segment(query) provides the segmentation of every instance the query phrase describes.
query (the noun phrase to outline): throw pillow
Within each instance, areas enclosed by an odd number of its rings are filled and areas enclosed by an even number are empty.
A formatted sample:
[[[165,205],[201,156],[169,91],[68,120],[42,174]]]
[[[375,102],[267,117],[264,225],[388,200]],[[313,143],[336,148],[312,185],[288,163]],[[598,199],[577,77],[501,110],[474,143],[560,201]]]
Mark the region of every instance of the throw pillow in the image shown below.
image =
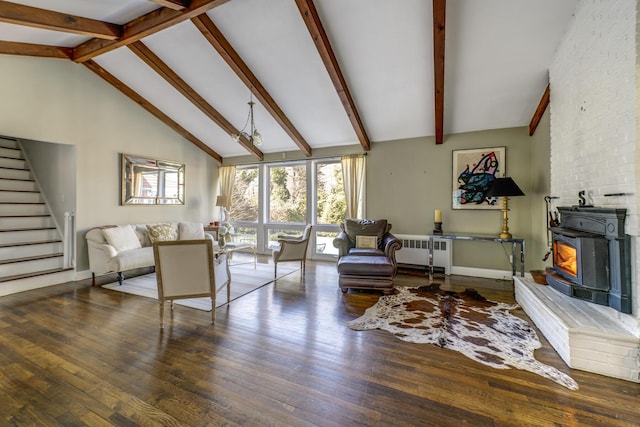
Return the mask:
[[[140,248],[141,244],[134,231],[130,225],[124,225],[110,228],[106,228],[102,230],[104,236],[108,243],[115,248],[118,252],[126,250]]]
[[[371,236],[360,235],[356,236],[356,248],[369,249],[375,249],[378,247],[377,236]]]
[[[158,241],[168,241],[177,240],[176,232],[171,224],[164,223],[162,224],[147,225],[150,240],[152,244]]]
[[[204,227],[202,223],[190,222],[180,222],[178,226],[178,232],[179,240],[201,240],[205,238]]]

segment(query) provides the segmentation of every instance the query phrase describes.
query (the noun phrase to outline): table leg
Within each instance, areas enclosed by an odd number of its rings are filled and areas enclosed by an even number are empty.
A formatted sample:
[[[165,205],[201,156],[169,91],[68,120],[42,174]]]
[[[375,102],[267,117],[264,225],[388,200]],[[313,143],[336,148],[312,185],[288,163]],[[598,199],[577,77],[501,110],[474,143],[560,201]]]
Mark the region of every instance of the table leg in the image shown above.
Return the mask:
[[[253,248],[254,262],[254,269],[258,268],[257,267],[257,245],[253,245],[252,248]]]
[[[512,253],[511,257],[512,271],[512,276],[516,276],[516,268],[517,264],[516,255],[516,241],[512,242]]]
[[[430,236],[429,239],[428,263],[428,270],[429,280],[433,280],[433,275],[434,269],[433,262],[434,240],[433,236]]]
[[[520,245],[521,267],[521,277],[524,277],[525,273],[525,242],[523,239]]]

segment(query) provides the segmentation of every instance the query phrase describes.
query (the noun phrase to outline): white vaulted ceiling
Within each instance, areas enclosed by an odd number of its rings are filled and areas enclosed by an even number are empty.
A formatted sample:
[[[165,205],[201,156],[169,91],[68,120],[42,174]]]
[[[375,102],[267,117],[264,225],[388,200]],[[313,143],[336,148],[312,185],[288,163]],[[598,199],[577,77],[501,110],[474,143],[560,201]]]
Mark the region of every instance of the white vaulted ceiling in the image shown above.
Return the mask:
[[[83,64],[87,58],[130,88],[185,131],[217,159],[251,153],[248,149],[232,141],[227,133],[136,54],[129,44],[140,42],[236,129],[242,129],[247,118],[250,89],[227,63],[190,19],[174,20],[169,26],[157,27],[132,41],[130,31],[150,16],[186,13],[199,7],[216,26],[303,142],[296,141],[258,96],[254,96],[256,124],[265,141],[254,154],[297,150],[307,143],[311,151],[316,148],[357,144],[365,146],[346,110],[295,0],[99,0],[26,0],[12,2],[0,1],[0,54],[52,56],[52,60],[73,60]],[[578,0],[450,0],[446,5],[444,103],[444,143],[447,134],[528,125],[548,82],[548,70],[557,46],[570,21]],[[369,143],[435,135],[433,3],[446,0],[305,0],[314,5]],[[120,46],[82,58],[80,46],[95,42],[92,35],[72,33],[73,27],[57,28],[37,23],[39,15],[52,22],[52,17],[40,9],[114,24]],[[44,47],[60,47],[63,55],[51,55]],[[14,5],[29,6],[17,15]]]

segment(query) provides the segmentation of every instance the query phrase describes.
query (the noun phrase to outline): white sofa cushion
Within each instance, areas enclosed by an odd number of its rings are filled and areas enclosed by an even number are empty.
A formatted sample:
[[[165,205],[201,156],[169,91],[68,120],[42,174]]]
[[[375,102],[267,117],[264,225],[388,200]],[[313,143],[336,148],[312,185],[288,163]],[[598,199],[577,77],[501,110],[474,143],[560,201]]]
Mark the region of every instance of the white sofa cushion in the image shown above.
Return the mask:
[[[179,240],[200,240],[205,239],[204,227],[202,223],[192,222],[180,222],[178,226],[178,236]]]
[[[153,247],[143,247],[135,249],[120,252],[109,260],[108,264],[111,271],[118,272],[139,268],[154,266],[154,262]]]
[[[115,227],[102,229],[102,231],[107,242],[116,249],[117,252],[140,248],[141,244],[133,228],[129,224]]]

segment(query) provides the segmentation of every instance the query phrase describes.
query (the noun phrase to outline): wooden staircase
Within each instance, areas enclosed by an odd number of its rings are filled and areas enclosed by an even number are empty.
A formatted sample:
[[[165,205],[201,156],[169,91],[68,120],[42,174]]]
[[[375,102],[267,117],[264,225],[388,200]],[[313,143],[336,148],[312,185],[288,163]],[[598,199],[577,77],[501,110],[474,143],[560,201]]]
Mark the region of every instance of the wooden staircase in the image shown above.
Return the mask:
[[[64,267],[63,241],[36,182],[33,177],[23,153],[17,141],[0,137],[0,289],[9,282],[71,270]],[[5,293],[0,290],[0,295]]]

